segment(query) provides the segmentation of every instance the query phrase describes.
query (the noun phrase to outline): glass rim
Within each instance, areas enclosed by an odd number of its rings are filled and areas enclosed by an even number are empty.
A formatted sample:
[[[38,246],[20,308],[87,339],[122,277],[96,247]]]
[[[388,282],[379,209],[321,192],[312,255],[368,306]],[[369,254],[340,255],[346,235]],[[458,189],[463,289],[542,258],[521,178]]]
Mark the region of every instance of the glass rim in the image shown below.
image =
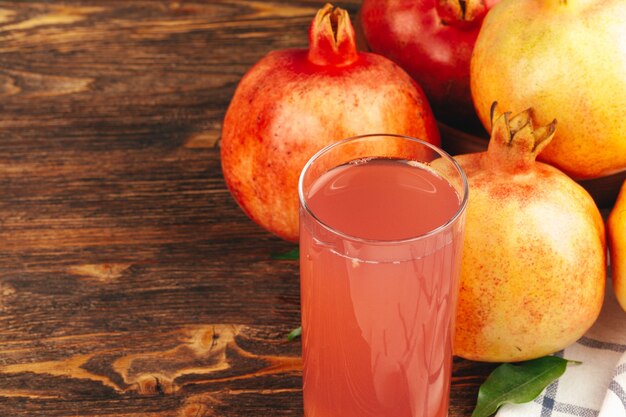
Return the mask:
[[[320,225],[330,232],[343,238],[352,241],[373,245],[386,245],[403,244],[421,240],[435,235],[452,226],[465,210],[467,205],[469,192],[469,187],[466,175],[458,162],[449,154],[439,147],[421,139],[399,134],[378,133],[380,134],[368,134],[352,136],[332,143],[324,147],[315,153],[305,164],[300,174],[298,184],[298,195],[300,204],[313,219]],[[375,138],[373,137],[389,137],[408,140],[425,146],[438,154],[452,164],[452,165],[460,175],[462,183],[463,196],[459,206],[455,213],[444,223],[431,230],[418,235],[406,238],[389,240],[362,238],[341,231],[331,226],[320,219],[308,205],[304,193],[304,177],[314,163],[322,156],[334,148],[359,139]]]

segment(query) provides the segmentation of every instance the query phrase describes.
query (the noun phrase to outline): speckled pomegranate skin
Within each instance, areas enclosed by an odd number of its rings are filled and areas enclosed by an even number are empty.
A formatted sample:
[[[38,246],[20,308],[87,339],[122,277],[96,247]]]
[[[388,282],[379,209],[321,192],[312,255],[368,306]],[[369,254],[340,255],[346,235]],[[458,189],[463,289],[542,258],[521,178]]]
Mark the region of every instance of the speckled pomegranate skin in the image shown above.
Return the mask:
[[[243,77],[236,90],[224,119],[221,142],[221,160],[225,181],[234,198],[250,218],[274,234],[291,241],[298,240],[298,208],[297,185],[299,175],[305,163],[316,151],[337,140],[363,134],[392,133],[416,137],[438,145],[440,140],[435,120],[422,90],[400,67],[380,55],[357,52],[354,42],[354,31],[344,10],[345,17],[337,16],[336,36],[332,34],[332,28],[322,9],[312,24],[310,35],[311,48],[274,51],[265,56]]]
[[[520,129],[511,141],[501,118],[493,132],[488,152],[456,156],[457,160],[466,173],[469,185],[469,196],[456,327],[455,354],[468,359],[493,362],[514,362],[540,357],[561,350],[581,337],[597,318],[603,301],[606,275],[605,234],[603,220],[590,195],[579,185],[556,168],[534,160],[536,154],[549,143],[553,130],[546,139],[539,130],[519,122],[512,130]],[[536,135],[543,142],[534,143]]]

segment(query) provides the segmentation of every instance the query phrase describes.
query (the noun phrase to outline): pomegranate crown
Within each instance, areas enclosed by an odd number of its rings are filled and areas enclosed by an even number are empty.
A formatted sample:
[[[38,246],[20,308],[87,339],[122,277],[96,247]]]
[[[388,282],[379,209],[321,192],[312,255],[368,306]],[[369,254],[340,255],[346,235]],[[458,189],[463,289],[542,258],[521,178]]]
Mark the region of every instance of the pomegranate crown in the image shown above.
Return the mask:
[[[447,24],[462,28],[470,28],[475,26],[475,24],[480,23],[487,12],[487,5],[485,4],[485,0],[436,0],[436,8],[440,18]]]
[[[308,57],[311,62],[317,65],[325,66],[329,65],[336,66],[343,66],[350,65],[358,59],[358,54],[356,46],[355,33],[347,11],[338,7],[334,8],[331,3],[326,3],[318,12],[312,22],[309,31],[309,41],[310,45],[309,50]]]
[[[549,125],[535,127],[533,121],[533,109],[529,108],[513,116],[511,112],[500,113],[497,108],[497,102],[493,102],[491,109],[491,137],[488,147],[487,156],[493,168],[514,173],[525,172],[533,167],[537,156],[551,141],[555,133],[557,122],[555,118]]]

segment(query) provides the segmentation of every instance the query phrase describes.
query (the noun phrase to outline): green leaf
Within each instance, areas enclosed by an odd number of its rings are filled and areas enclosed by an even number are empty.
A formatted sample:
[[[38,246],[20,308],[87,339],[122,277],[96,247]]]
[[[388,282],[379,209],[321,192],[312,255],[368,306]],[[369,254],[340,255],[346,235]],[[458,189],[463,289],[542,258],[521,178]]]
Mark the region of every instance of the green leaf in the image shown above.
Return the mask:
[[[288,342],[289,341],[292,341],[297,338],[301,336],[302,328],[301,326],[291,331],[287,337]]]
[[[299,248],[295,248],[285,253],[279,254],[272,254],[271,257],[272,259],[281,260],[292,260],[299,259]]]
[[[558,378],[565,372],[568,362],[580,363],[554,356],[547,356],[540,358],[516,364],[503,364],[497,367],[480,387],[476,406],[471,417],[488,417],[495,413],[502,404],[509,403],[519,404],[532,401],[551,383]]]

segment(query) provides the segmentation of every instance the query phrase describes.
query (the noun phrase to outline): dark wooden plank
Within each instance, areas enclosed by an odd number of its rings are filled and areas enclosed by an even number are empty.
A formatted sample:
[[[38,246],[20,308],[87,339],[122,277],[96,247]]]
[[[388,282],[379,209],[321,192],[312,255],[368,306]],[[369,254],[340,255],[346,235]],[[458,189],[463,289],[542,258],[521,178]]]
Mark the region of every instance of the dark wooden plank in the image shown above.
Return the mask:
[[[157,145],[167,147],[212,145],[218,140],[222,117],[239,78],[257,60],[272,49],[307,46],[307,25],[322,2],[314,1],[277,2],[233,1],[192,2],[186,1],[131,1],[125,2],[85,1],[81,2],[2,2],[0,20],[0,92],[3,98],[0,125],[6,138],[4,146],[12,146],[27,136],[46,148],[52,146],[105,151],[114,146],[125,149]],[[358,2],[354,2],[342,5],[355,12]],[[47,141],[41,134],[41,129],[46,129],[45,136],[55,140]]]
[[[82,1],[50,2],[0,1],[0,415],[27,416],[301,416],[300,342],[287,343],[284,336],[299,323],[298,262],[272,260],[270,254],[289,250],[292,245],[273,237],[248,220],[229,195],[221,175],[218,146],[222,118],[239,79],[251,65],[271,49],[306,46],[307,26],[322,1]],[[457,359],[450,417],[470,415],[477,387],[492,366]],[[361,1],[338,2],[355,15]]]

